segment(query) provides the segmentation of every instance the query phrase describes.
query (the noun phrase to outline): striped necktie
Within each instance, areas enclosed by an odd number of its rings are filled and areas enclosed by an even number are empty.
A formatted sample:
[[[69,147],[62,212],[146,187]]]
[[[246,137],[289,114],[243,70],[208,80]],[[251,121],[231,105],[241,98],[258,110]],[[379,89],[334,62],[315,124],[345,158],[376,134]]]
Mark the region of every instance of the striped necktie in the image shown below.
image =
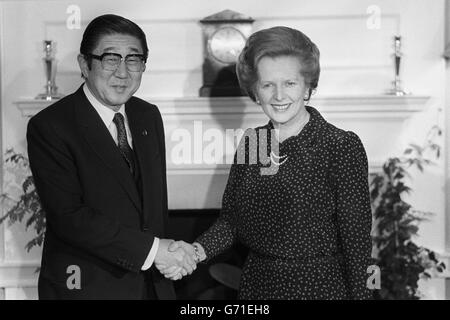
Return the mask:
[[[131,148],[128,143],[126,129],[125,130],[124,118],[121,113],[117,112],[114,117],[113,120],[117,128],[117,135],[118,145],[119,149],[127,164],[132,174],[134,174],[135,170],[135,164],[133,158],[133,152]]]

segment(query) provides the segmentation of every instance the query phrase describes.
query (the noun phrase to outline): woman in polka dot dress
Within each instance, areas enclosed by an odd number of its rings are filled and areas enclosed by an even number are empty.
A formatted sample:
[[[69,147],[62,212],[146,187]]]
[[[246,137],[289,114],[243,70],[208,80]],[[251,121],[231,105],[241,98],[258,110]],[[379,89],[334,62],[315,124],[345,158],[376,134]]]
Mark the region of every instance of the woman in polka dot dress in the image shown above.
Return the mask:
[[[371,263],[371,231],[372,219],[368,186],[368,167],[366,153],[360,140],[355,133],[337,128],[326,121],[314,107],[304,106],[317,86],[320,72],[319,51],[315,44],[301,32],[287,27],[276,27],[255,32],[249,39],[239,58],[237,70],[241,87],[245,89],[253,101],[260,105],[270,120],[268,124],[256,129],[256,134],[247,134],[248,140],[243,139],[231,169],[223,200],[220,217],[194,244],[199,260],[210,259],[232,246],[238,240],[250,249],[243,269],[239,290],[239,299],[371,299],[371,292],[366,286],[368,267]],[[269,148],[267,155],[270,160],[269,168],[259,157],[263,132],[267,132],[268,137],[276,138],[278,148]],[[240,161],[239,150],[245,150],[247,162]],[[258,155],[258,161],[251,163],[252,153]],[[191,246],[179,241],[178,245]],[[262,167],[268,169],[263,175]]]

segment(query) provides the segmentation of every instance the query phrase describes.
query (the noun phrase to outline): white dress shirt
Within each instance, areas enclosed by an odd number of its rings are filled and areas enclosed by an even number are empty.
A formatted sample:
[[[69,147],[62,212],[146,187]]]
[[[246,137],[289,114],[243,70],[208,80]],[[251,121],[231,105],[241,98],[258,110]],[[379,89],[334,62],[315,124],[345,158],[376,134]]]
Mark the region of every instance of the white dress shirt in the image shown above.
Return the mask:
[[[83,85],[83,90],[87,98],[99,115],[107,128],[116,144],[118,144],[117,135],[117,130],[116,126],[113,121],[114,116],[116,112],[115,111],[99,102],[96,97],[92,94],[90,90],[86,84]],[[146,270],[150,268],[154,261],[158,249],[159,243],[159,238],[155,237],[152,247],[141,269],[142,270]],[[120,112],[124,117],[125,126],[127,135],[127,139],[130,146],[132,149],[132,137],[128,122],[127,116],[125,112],[125,108],[123,104],[122,104],[117,112]]]

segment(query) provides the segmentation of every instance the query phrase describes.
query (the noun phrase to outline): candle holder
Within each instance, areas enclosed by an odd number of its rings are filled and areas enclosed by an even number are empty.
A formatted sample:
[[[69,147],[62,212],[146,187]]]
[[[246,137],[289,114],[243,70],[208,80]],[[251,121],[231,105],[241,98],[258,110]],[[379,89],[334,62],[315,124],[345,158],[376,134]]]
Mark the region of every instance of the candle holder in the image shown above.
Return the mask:
[[[54,55],[55,43],[50,40],[43,40],[44,47],[45,57],[43,58],[44,62],[46,77],[47,81],[45,87],[45,92],[40,94],[36,96],[36,99],[42,99],[50,101],[55,99],[59,99],[64,96],[57,92],[57,87],[55,83],[56,69],[56,61]]]
[[[394,57],[395,77],[393,82],[392,83],[392,87],[387,93],[391,95],[402,96],[410,94],[410,93],[403,90],[400,77],[400,69],[402,53],[401,52],[401,36],[395,36],[394,39],[394,49],[395,47]]]

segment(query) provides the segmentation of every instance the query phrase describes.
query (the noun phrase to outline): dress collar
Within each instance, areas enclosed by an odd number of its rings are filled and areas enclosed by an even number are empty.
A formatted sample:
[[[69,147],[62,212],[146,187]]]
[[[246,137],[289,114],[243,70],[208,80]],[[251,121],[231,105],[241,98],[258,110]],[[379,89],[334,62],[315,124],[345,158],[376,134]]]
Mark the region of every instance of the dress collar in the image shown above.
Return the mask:
[[[288,138],[279,145],[281,146],[285,146],[294,142],[299,142],[303,145],[307,145],[308,146],[314,143],[321,134],[326,126],[327,122],[322,116],[317,109],[311,106],[305,106],[306,110],[310,113],[310,118],[307,124],[303,128],[300,133],[294,136]],[[266,126],[269,130],[274,129],[274,125],[270,119]]]

